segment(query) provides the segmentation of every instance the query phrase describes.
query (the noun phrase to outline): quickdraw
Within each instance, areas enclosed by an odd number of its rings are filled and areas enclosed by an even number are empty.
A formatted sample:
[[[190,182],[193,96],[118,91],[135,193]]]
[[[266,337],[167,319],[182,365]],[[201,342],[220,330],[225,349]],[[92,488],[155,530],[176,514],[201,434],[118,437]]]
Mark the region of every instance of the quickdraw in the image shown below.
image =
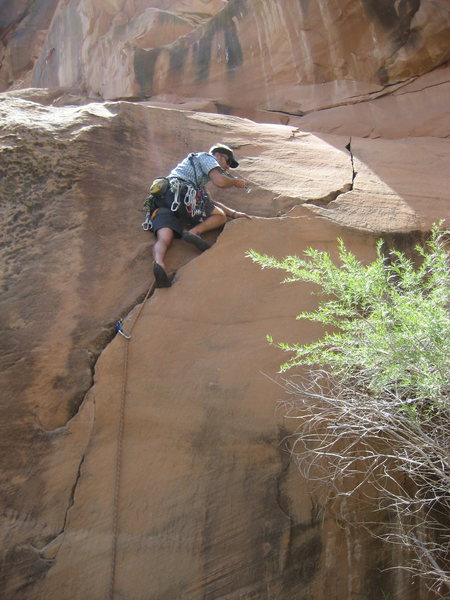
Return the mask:
[[[151,212],[149,211],[147,211],[145,220],[144,221],[142,224],[142,229],[143,227],[144,231],[147,231],[151,229]]]
[[[197,191],[194,187],[179,179],[173,178],[170,182],[170,188],[174,195],[174,199],[171,205],[171,211],[176,212],[182,203],[184,204],[188,213],[191,217],[204,216],[202,203],[197,203]],[[186,192],[182,199],[182,188],[186,188]]]
[[[115,324],[116,329],[121,335],[127,339],[131,339],[131,335],[130,335],[123,330],[122,326],[123,320],[121,319],[119,319]]]
[[[159,208],[153,209],[153,213],[148,207],[145,220],[142,224],[144,231],[147,231],[152,229],[152,221],[155,217],[159,210]]]

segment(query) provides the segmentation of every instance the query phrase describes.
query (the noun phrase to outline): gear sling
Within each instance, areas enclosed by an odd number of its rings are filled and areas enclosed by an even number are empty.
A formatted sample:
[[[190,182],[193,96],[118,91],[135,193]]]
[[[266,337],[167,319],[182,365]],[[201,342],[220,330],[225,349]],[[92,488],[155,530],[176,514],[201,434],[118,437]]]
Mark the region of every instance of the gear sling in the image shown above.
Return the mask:
[[[157,201],[165,196],[168,187],[173,194],[173,200],[170,206],[170,211],[177,212],[181,205],[185,209],[187,214],[190,218],[197,219],[201,221],[207,216],[206,210],[206,206],[209,199],[206,191],[198,186],[197,172],[194,159],[196,154],[192,153],[187,156],[194,172],[195,186],[181,179],[161,177],[154,180],[150,187],[150,193],[143,206],[147,210],[145,220],[142,224],[143,230],[152,230],[151,221],[158,209]]]

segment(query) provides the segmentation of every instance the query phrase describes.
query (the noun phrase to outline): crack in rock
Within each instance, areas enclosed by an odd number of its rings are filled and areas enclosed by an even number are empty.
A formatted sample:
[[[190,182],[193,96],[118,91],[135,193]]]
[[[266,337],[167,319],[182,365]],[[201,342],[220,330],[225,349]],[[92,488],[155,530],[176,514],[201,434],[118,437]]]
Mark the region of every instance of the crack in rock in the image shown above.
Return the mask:
[[[352,96],[345,100],[318,107],[309,111],[305,111],[304,115],[308,115],[312,113],[319,112],[342,107],[368,103],[387,96],[393,95],[400,89],[416,81],[418,77],[415,76],[394,84],[385,84],[380,90],[368,93],[368,94],[356,96]]]
[[[352,190],[352,183],[348,183],[343,186],[337,190],[333,190],[323,197],[305,201],[304,204],[317,206],[320,207],[328,207],[329,204],[341,195],[348,192]]]
[[[95,383],[95,372],[97,363],[100,357],[118,333],[116,326],[117,320],[107,324],[102,327],[98,335],[92,344],[97,347],[95,351],[90,350],[86,348],[83,350],[89,355],[88,365],[91,374],[88,385],[83,389],[79,390],[72,398],[71,402],[72,410],[67,421],[63,424],[53,429],[45,431],[50,434],[57,432],[66,427],[78,415]],[[127,316],[138,306],[142,303],[146,295],[145,291],[138,296],[136,300],[129,305],[118,318],[123,319]]]
[[[348,143],[345,147],[348,151],[350,155],[352,170],[352,178],[351,187],[349,191],[354,189],[354,183],[357,173],[355,169],[354,157],[352,149],[352,138],[351,136]]]
[[[139,294],[135,301],[131,302],[115,320],[102,326],[101,330],[93,342],[94,350],[90,350],[86,348],[80,348],[88,354],[89,358],[88,364],[91,374],[89,384],[85,388],[78,391],[72,398],[72,405],[73,409],[66,422],[50,430],[46,430],[41,426],[45,433],[52,434],[62,430],[68,426],[72,419],[76,418],[95,383],[95,373],[97,362],[102,354],[117,335],[119,335],[116,327],[116,323],[130,315],[146,298],[148,291],[147,289]],[[184,263],[178,266],[181,268]],[[152,293],[148,299],[154,294]],[[186,262],[190,262],[191,259]]]
[[[341,195],[353,190],[354,186],[354,183],[357,173],[355,170],[354,158],[351,144],[353,139],[350,137],[349,141],[345,148],[349,153],[351,162],[352,172],[352,179],[351,183],[346,183],[340,188],[336,190],[330,191],[327,195],[323,197],[305,201],[304,204],[312,205],[324,208],[328,207],[331,202],[335,200]]]
[[[31,548],[37,552],[41,558],[52,561],[55,559],[62,544],[62,536],[64,535],[67,525],[69,513],[75,502],[76,491],[81,478],[81,473],[88,449],[89,444],[88,444],[80,460],[73,485],[71,489],[67,505],[64,514],[63,523],[59,531],[50,538],[47,539],[44,545],[40,547],[30,544]],[[45,556],[48,551],[51,556]],[[55,543],[57,544],[55,548]]]
[[[446,81],[441,81],[434,84],[427,85],[423,87],[414,90],[410,90],[400,91],[397,94],[397,90],[393,95],[400,95],[414,94],[419,93],[432,88],[441,86],[450,83],[450,80],[444,80]]]
[[[283,114],[284,115],[296,117],[301,117],[303,116],[308,113],[300,110],[296,112],[290,112],[285,110],[279,109],[266,109],[266,112],[271,113]]]
[[[65,513],[63,523],[61,530],[58,535],[64,534],[66,527],[68,518],[68,514],[71,508],[74,506],[75,500],[76,491],[81,478],[81,473],[82,467],[86,457],[87,447],[86,450],[83,454],[80,460],[77,471],[74,483],[71,490],[67,507]]]
[[[445,65],[446,61],[420,75],[413,76],[393,83],[387,83],[378,89],[362,95],[358,95],[350,96],[344,100],[316,107],[309,110],[299,110],[295,112],[291,112],[280,109],[266,109],[266,112],[295,117],[300,117],[308,116],[317,112],[327,111],[335,108],[339,108],[372,102],[387,96],[396,95],[403,95],[416,93],[442,85],[450,82],[448,81],[443,81],[425,86],[416,90],[408,90],[402,91],[402,89],[415,82],[421,77],[438,69]]]

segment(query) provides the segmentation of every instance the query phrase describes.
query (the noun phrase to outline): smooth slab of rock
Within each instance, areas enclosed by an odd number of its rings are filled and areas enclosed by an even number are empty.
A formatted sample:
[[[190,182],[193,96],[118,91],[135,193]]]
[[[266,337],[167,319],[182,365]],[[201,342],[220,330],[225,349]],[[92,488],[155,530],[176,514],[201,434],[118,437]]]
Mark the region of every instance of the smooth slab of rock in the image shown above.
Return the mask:
[[[381,233],[386,232],[419,230],[423,231],[442,220],[448,225],[450,221],[450,191],[448,185],[448,167],[450,155],[450,143],[447,139],[423,138],[413,138],[401,140],[368,140],[352,138],[351,149],[355,174],[352,190],[341,195],[325,207],[316,207],[314,211],[336,222]]]
[[[285,431],[275,412],[280,391],[258,372],[274,375],[283,358],[264,341],[267,332],[293,342],[313,339],[316,331],[297,323],[293,317],[315,301],[310,288],[281,287],[279,274],[259,271],[244,255],[249,248],[278,255],[300,251],[309,245],[333,249],[338,235],[363,259],[373,252],[374,232],[391,232],[394,224],[408,235],[415,229],[427,229],[448,207],[448,175],[441,167],[448,153],[447,140],[370,140],[310,133],[285,125],[263,125],[235,117],[152,107],[130,102],[91,103],[85,106],[48,106],[20,98],[16,93],[0,96],[0,192],[4,205],[3,289],[2,418],[2,497],[6,518],[2,527],[2,571],[0,589],[5,597],[23,600],[105,597],[111,562],[111,509],[124,339],[115,337],[114,323],[140,303],[151,283],[151,234],[142,230],[143,204],[151,179],[165,174],[190,151],[206,150],[219,140],[233,146],[251,192],[212,189],[214,197],[258,217],[229,223],[212,249],[201,255],[190,245],[178,239],[168,254],[168,271],[176,273],[173,288],[158,291],[146,307],[132,339],[129,401],[133,408],[127,413],[124,479],[120,510],[118,587],[133,598],[146,598],[147,589],[159,590],[169,598],[184,588],[194,598],[219,594],[222,584],[232,593],[263,595],[262,581],[278,594],[332,593],[334,582],[316,575],[324,569],[342,572],[337,595],[359,590],[366,577],[349,582],[345,575],[356,567],[332,549],[344,544],[332,522],[322,528],[313,514],[308,484],[294,475],[283,485],[284,459],[278,443]],[[158,556],[156,579],[137,579],[134,569]],[[363,542],[357,565],[373,564],[370,544]],[[405,600],[419,597],[400,578],[396,589]]]
[[[350,593],[357,594],[376,587],[377,567],[367,570],[365,579],[350,576],[380,562],[379,547],[362,532],[346,533],[330,519],[322,523],[319,500],[313,485],[289,467],[283,439],[295,424],[284,418],[284,409],[276,404],[285,394],[272,378],[284,357],[265,340],[267,332],[284,341],[311,340],[320,332],[316,326],[294,320],[298,312],[312,309],[317,302],[308,285],[280,285],[283,273],[263,271],[244,256],[250,247],[271,254],[300,253],[310,245],[335,253],[337,236],[343,235],[348,246],[363,259],[372,256],[374,238],[360,233],[350,233],[317,217],[241,220],[228,224],[212,248],[178,271],[173,288],[157,290],[141,311],[136,309],[123,324],[133,332],[130,343],[119,336],[107,347],[97,364],[95,384],[60,444],[60,453],[68,452],[79,440],[81,431],[90,431],[63,534],[56,541],[58,549],[45,578],[29,589],[27,598],[103,599],[110,586],[113,543],[118,543],[114,587],[116,595],[141,600],[152,598],[291,598],[324,597],[337,600]],[[113,537],[113,508],[118,446],[121,450],[117,537]],[[404,578],[398,577],[395,588],[405,599],[417,597],[418,588]],[[127,363],[123,437],[119,437],[125,355]],[[50,478],[44,500],[53,503]]]

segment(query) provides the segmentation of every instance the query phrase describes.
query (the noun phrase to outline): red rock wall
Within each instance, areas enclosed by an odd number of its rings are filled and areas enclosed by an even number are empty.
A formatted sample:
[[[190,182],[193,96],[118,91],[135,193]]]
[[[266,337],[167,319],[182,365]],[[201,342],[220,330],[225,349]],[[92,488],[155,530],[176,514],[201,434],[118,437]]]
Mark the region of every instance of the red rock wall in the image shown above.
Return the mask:
[[[39,5],[23,2],[21,12],[7,1],[3,32],[5,55],[0,71],[0,82],[3,88],[24,86],[77,88],[89,96],[102,98],[151,97],[167,102],[183,102],[190,98],[202,98],[206,109],[269,121],[296,122],[302,129],[335,131],[346,120],[346,133],[378,136],[380,127],[394,135],[396,121],[411,110],[411,104],[398,97],[398,88],[405,94],[404,86],[446,64],[450,57],[449,5],[446,0],[357,1],[337,0],[330,2],[275,2],[267,0],[238,0],[207,2],[137,2],[125,1],[95,3],[90,0],[48,1]],[[414,122],[442,116],[436,98],[448,95],[448,70],[444,76],[424,82],[419,89],[442,86],[431,103],[427,97],[412,110]],[[323,111],[355,104],[360,105],[359,116],[363,123],[351,130],[347,113],[340,113],[323,120]],[[387,108],[378,102],[374,110],[369,101],[397,94]],[[391,115],[392,124],[383,127],[386,115]],[[440,123],[432,130],[434,136],[444,124]],[[411,134],[403,131],[397,137]]]
[[[353,525],[361,507],[349,505],[345,522],[322,510],[323,498],[289,464],[282,442],[291,425],[276,408],[284,393],[264,375],[275,376],[282,357],[264,341],[267,333],[291,342],[313,340],[318,330],[295,321],[296,313],[314,308],[310,287],[281,286],[279,274],[259,271],[244,255],[249,247],[279,256],[312,246],[333,251],[337,235],[364,260],[372,256],[375,238],[382,234],[409,247],[440,218],[450,220],[449,135],[448,3],[443,1],[376,2],[140,1],[3,1],[0,23],[2,40],[0,67],[0,96],[0,196],[3,204],[1,382],[1,526],[0,597],[10,600],[95,600],[110,596],[114,541],[117,549],[113,598],[151,599],[340,600],[351,597],[378,600],[383,594],[405,600],[432,599],[421,583],[402,572],[383,570],[403,560],[402,551],[387,549]],[[176,274],[173,288],[157,291],[144,306],[129,343],[115,334],[114,321],[123,316],[128,329],[151,282],[151,235],[141,230],[142,205],[150,179],[167,173],[189,151],[206,149],[221,138],[235,149],[251,192],[213,190],[216,198],[256,216],[255,220],[229,222],[211,250],[202,255],[179,239],[169,251],[168,266]],[[117,535],[113,526],[120,406],[123,385],[124,347],[130,344]],[[118,97],[133,97],[133,102],[101,101]],[[255,117],[252,121],[215,112]],[[32,84],[52,89],[21,89]]]
[[[289,425],[275,408],[283,393],[263,375],[274,376],[282,357],[264,341],[267,332],[289,341],[313,339],[315,329],[296,324],[294,315],[315,305],[310,289],[280,286],[279,274],[262,272],[244,256],[249,247],[280,256],[311,246],[333,250],[338,235],[362,258],[371,256],[376,233],[426,230],[438,216],[449,215],[448,175],[443,167],[449,155],[446,140],[351,140],[345,137],[307,134],[287,126],[258,124],[238,118],[161,109],[130,103],[91,104],[84,107],[49,107],[5,93],[2,97],[1,193],[6,202],[5,278],[0,310],[5,321],[2,387],[2,439],[3,569],[0,579],[2,596],[16,600],[104,598],[111,583],[114,487],[125,339],[114,335],[114,322],[139,302],[151,282],[150,251],[153,237],[140,228],[147,181],[164,173],[189,150],[207,148],[220,133],[237,150],[241,173],[250,181],[251,193],[224,191],[215,196],[260,218],[229,223],[212,249],[203,255],[179,240],[169,252],[169,269],[177,273],[173,288],[157,291],[145,306],[130,343],[122,482],[120,489],[116,597],[149,598],[343,598],[355,593],[376,600],[381,589],[408,600],[428,598],[416,580],[379,571],[397,560],[361,531],[337,525],[332,513],[322,522],[314,486],[288,466],[282,443]],[[123,325],[128,330],[137,313],[133,310]],[[357,517],[354,507],[348,512],[350,524]],[[425,155],[434,155],[434,162],[418,161]]]

